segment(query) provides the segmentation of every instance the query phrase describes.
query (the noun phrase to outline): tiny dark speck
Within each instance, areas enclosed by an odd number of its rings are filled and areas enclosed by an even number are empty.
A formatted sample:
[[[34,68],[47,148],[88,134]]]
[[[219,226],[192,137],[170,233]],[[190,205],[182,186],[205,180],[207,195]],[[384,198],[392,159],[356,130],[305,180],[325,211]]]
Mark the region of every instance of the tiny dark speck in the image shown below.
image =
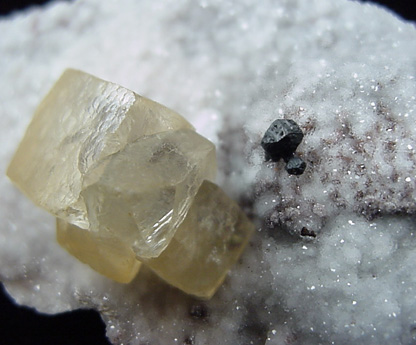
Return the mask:
[[[198,303],[200,304],[193,304],[190,309],[189,312],[190,316],[195,319],[201,320],[206,319],[209,315],[208,309],[206,305],[202,303]]]
[[[316,238],[315,237],[317,236],[315,232],[313,230],[309,230],[305,227],[304,226],[301,230],[301,236],[307,236]]]
[[[194,337],[189,337],[185,338],[183,345],[184,344],[185,345],[194,345]]]

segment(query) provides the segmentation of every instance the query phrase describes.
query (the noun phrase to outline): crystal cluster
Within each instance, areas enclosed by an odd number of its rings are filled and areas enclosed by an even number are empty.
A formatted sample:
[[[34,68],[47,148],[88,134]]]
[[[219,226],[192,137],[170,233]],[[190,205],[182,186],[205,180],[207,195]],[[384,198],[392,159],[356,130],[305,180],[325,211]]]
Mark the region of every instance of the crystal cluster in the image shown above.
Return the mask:
[[[216,173],[215,146],[195,132],[192,126],[177,113],[118,85],[104,81],[77,70],[67,70],[40,105],[6,173],[30,199],[57,217],[57,235],[59,243],[73,255],[99,272],[117,281],[126,283],[133,279],[143,261],[169,283],[193,295],[209,298],[221,283],[230,267],[238,258],[247,242],[253,226],[237,205],[224,194],[212,181]]]
[[[304,171],[306,167],[306,163],[299,157],[294,154],[297,148],[301,142],[304,136],[302,131],[296,122],[292,120],[282,119],[276,119],[270,126],[264,135],[261,144],[266,153],[266,160],[271,160],[276,162],[282,159],[286,162],[286,171],[292,175],[301,175]]]
[[[165,285],[142,264],[138,277],[128,284],[118,284],[99,276],[73,258],[53,242],[54,221],[18,194],[4,176],[0,176],[2,228],[0,232],[0,279],[14,300],[44,313],[54,314],[80,308],[91,308],[99,311],[106,324],[107,336],[112,344],[219,344],[223,345],[330,344],[402,345],[416,344],[416,276],[414,272],[416,257],[416,83],[415,75],[416,31],[414,25],[366,2],[322,0],[216,1],[85,0],[81,1],[53,1],[47,7],[36,8],[1,19],[0,58],[1,62],[0,95],[2,172],[10,160],[39,95],[45,93],[56,73],[71,60],[81,68],[120,80],[186,115],[199,133],[213,141],[217,148],[218,178],[224,190],[242,203],[258,225],[258,231],[213,298],[204,303]],[[294,119],[305,135],[295,152],[308,164],[302,175],[288,175],[283,160],[264,162],[265,153],[260,143],[265,132],[276,118]],[[18,342],[3,323],[2,340],[5,345]],[[56,343],[66,343],[67,331],[56,335]],[[19,324],[22,320],[8,316],[6,320]],[[3,336],[10,332],[9,342]]]

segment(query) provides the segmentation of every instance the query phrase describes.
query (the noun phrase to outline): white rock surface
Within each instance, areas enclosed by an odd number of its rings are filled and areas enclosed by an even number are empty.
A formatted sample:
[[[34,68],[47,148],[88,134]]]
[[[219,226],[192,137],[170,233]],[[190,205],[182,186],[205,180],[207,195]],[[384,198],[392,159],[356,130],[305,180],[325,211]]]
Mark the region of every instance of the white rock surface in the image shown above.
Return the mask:
[[[35,10],[0,21],[0,60],[1,176],[0,279],[18,302],[50,314],[82,307],[93,307],[100,311],[106,323],[109,339],[117,344],[416,344],[416,292],[415,158],[416,32],[414,26],[404,23],[381,9],[344,0],[320,0],[238,1],[116,1],[80,0],[72,3],[54,3],[44,10]],[[220,184],[248,210],[258,224],[258,231],[240,262],[211,301],[202,303],[167,286],[149,272],[143,271],[129,286],[110,282],[74,259],[56,244],[53,218],[37,209],[16,190],[4,176],[5,169],[37,104],[66,67],[74,67],[118,83],[174,109],[189,119],[199,132],[215,142],[219,150]],[[273,120],[280,117],[293,118],[304,128],[306,135],[298,150],[309,166],[301,177],[287,176],[282,164],[265,163],[259,143],[264,132]],[[300,238],[298,234],[303,226],[315,232],[317,237]]]

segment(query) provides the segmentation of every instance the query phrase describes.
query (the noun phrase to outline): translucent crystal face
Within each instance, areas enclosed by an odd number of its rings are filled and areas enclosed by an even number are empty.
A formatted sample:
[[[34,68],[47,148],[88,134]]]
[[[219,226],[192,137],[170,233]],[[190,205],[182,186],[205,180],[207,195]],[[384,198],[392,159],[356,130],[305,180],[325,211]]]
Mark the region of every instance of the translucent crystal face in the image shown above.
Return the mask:
[[[205,180],[199,189],[189,210],[184,220],[179,226],[174,236],[167,247],[157,258],[146,259],[142,262],[147,265],[162,278],[169,283],[187,293],[203,298],[211,298],[224,279],[229,269],[239,258],[253,231],[254,227],[236,203],[232,200],[216,185]],[[58,219],[57,235],[59,243],[73,255],[107,277],[120,282],[127,282],[131,280],[140,267],[133,252],[126,244],[126,237],[122,242],[108,233],[95,234]]]
[[[157,103],[140,96],[121,86],[101,80],[83,72],[69,69],[64,73],[38,107],[23,139],[6,173],[22,191],[37,204],[57,216],[83,228],[89,228],[89,222],[85,204],[80,195],[86,184],[92,183],[94,178],[99,178],[91,172],[105,158],[121,150],[127,145],[141,137],[170,130],[194,128],[183,117],[171,110]]]
[[[149,266],[166,281],[188,293],[205,298],[210,298],[223,280],[230,267],[237,260],[250,236],[253,226],[237,205],[223,193],[219,187],[208,181],[215,179],[216,169],[215,146],[195,132],[192,126],[178,114],[161,105],[140,96],[120,86],[106,82],[79,71],[67,70],[40,105],[6,173],[17,186],[36,203],[57,217],[57,238],[59,243],[73,255],[103,275],[122,283],[130,282],[137,273],[142,262]]]
[[[94,232],[106,231],[128,237],[137,257],[155,257],[165,248],[186,213],[195,194],[203,180],[215,178],[216,165],[214,145],[193,131],[193,127],[178,114],[159,104],[142,97],[120,86],[99,79],[79,71],[67,70],[40,105],[8,169],[8,175],[33,201],[61,219]]]
[[[136,258],[134,253],[126,243],[113,236],[98,234],[78,227],[57,218],[57,239],[60,245],[79,260],[87,264],[101,274],[121,283],[129,283],[137,274],[141,264]]]
[[[204,180],[185,219],[178,229],[174,237],[168,246],[158,258],[143,261],[160,276],[171,284],[190,294],[205,298],[210,298],[223,281],[228,271],[240,256],[254,229],[254,225],[250,222],[237,204],[232,200],[216,185]]]
[[[157,257],[170,241],[175,232],[177,227],[183,220],[203,180],[215,176],[216,165],[214,148],[212,144],[192,130],[181,130],[164,132],[144,137],[129,145],[125,149],[110,156],[97,167],[101,173],[98,180],[84,189],[81,193],[86,205],[91,229],[98,232],[107,231],[121,237],[130,243],[138,258]]]

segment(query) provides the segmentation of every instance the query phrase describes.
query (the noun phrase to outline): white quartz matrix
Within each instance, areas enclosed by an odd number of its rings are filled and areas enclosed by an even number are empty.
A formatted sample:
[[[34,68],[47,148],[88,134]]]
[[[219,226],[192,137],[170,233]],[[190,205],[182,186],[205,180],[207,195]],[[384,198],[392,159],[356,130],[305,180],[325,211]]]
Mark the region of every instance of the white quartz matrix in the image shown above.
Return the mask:
[[[416,81],[416,31],[414,26],[377,7],[344,0],[266,0],[262,1],[186,0],[159,1],[147,0],[79,0],[71,2],[55,2],[46,7],[17,14],[0,21],[0,138],[1,142],[0,213],[0,279],[17,302],[34,307],[41,312],[54,313],[86,307],[98,309],[106,323],[109,340],[116,345],[215,344],[243,345],[320,344],[416,344],[416,168]],[[76,68],[119,84],[169,107],[185,116],[198,131],[216,144],[219,158],[219,185],[242,206],[256,224],[257,230],[244,254],[215,296],[209,301],[201,302],[168,286],[145,268],[130,285],[117,284],[99,275],[69,255],[55,241],[54,218],[34,206],[5,178],[5,170],[38,104],[66,67]],[[302,176],[288,176],[282,163],[265,163],[260,141],[265,131],[276,118],[294,119],[306,134],[297,152],[308,164]]]

